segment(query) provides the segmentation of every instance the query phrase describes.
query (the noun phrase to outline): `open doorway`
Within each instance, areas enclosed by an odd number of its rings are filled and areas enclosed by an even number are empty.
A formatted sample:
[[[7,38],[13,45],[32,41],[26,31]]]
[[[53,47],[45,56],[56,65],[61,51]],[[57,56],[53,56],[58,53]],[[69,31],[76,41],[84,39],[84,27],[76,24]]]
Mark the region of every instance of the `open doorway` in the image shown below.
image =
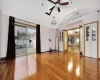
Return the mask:
[[[15,46],[16,56],[20,56],[30,54],[36,53],[36,28],[27,26],[26,24],[26,26],[24,25],[15,24]]]
[[[78,28],[74,29],[68,30],[68,52],[74,53],[78,54],[76,53],[80,54],[80,28]]]

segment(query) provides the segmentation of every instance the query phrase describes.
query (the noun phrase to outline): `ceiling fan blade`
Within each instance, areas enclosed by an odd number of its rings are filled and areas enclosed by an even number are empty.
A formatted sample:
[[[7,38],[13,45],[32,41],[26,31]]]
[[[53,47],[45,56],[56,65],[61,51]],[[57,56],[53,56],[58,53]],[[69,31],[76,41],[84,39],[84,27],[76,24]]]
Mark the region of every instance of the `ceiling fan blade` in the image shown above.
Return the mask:
[[[60,4],[60,0],[58,0],[59,5]]]
[[[47,0],[50,2],[54,4],[55,4],[57,3],[51,0]]]
[[[60,3],[60,5],[68,5],[70,3],[68,2],[63,2],[65,3]]]
[[[60,12],[61,11],[59,7],[58,8],[58,12]]]
[[[52,12],[55,7],[54,5],[53,7],[48,10],[50,10],[49,14],[47,11],[46,14],[50,16]]]
[[[54,6],[51,8],[50,9],[51,11],[56,7]]]

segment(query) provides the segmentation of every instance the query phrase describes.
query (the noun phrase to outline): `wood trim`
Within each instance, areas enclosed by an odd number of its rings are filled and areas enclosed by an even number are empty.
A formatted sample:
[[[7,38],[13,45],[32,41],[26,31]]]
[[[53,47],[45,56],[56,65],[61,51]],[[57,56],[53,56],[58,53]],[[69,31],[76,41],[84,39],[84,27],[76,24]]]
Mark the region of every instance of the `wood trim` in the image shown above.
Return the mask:
[[[63,51],[66,52],[65,49],[65,38],[64,40],[65,34],[64,36],[65,32],[64,30],[63,32]]]
[[[75,28],[69,29],[66,31],[74,30],[75,29],[79,29],[81,27],[77,27]]]
[[[79,39],[80,37],[79,42],[79,47],[80,45],[79,49],[79,52],[81,52],[81,30],[80,32],[81,28],[80,26],[79,29]]]
[[[99,22],[97,20],[97,60],[99,57]]]
[[[99,41],[99,22],[97,21],[93,21],[95,22],[89,22],[91,23],[84,24],[84,57],[86,55],[85,50],[85,42],[86,44],[85,38],[86,40],[85,35],[86,35],[85,32],[86,30],[85,29],[86,25],[93,24],[93,23],[97,23],[97,60],[99,57],[99,43],[98,45]]]
[[[95,22],[92,22],[84,24],[85,25],[96,23],[98,23],[98,21],[93,21]]]
[[[36,26],[31,25],[24,23],[19,22],[15,21],[15,25],[26,26],[31,28],[35,28],[36,30]]]
[[[63,38],[62,36],[63,40],[63,42],[62,40],[63,44],[63,52],[64,50],[64,31],[62,31],[63,33]]]
[[[61,51],[59,50],[60,44],[60,31],[58,31],[58,50]]]
[[[68,50],[68,45],[67,47],[68,43],[68,32],[67,30],[62,31],[64,32],[63,36],[64,36],[63,38],[63,42],[64,52],[67,52]],[[64,40],[66,39],[67,41]],[[66,45],[66,50],[65,48]],[[66,36],[67,38],[65,38]]]
[[[68,51],[68,39],[67,41],[67,53]],[[68,38],[68,29],[67,31],[67,40]]]
[[[58,38],[58,52],[59,50],[59,36],[57,36]],[[55,48],[55,50],[56,50],[56,49]]]
[[[24,23],[34,25],[36,26],[38,24],[35,23],[24,20],[16,18],[15,21]]]
[[[85,55],[85,24],[84,26],[84,57]]]

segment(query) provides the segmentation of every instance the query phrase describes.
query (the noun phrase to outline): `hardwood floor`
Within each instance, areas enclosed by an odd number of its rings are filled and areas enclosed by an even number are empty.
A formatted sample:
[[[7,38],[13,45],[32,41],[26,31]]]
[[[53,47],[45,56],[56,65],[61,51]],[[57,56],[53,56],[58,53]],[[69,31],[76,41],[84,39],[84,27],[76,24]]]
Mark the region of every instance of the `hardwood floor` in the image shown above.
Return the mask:
[[[80,47],[72,46],[68,46],[68,51],[74,53],[80,53],[80,49],[79,51]]]
[[[0,74],[1,72],[0,76],[0,80],[100,80],[100,60],[84,57],[81,57],[77,54],[68,53],[58,52],[54,52],[50,53],[48,51],[47,53],[37,54],[27,55],[29,56],[18,57],[14,60],[10,60],[5,63],[1,65],[0,64],[1,69]]]

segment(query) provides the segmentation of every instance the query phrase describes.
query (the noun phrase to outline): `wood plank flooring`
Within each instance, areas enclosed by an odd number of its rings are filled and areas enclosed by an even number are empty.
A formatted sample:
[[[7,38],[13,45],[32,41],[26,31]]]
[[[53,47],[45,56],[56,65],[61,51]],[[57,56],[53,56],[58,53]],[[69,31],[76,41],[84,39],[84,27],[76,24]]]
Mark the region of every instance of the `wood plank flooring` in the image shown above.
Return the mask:
[[[26,56],[18,57],[14,60],[10,60],[5,63],[1,65],[0,66],[1,69],[0,74],[0,80],[100,80],[100,60],[84,57],[81,57],[77,54],[68,53],[58,52],[54,52],[50,53],[49,52],[45,53],[39,54],[34,54]]]

